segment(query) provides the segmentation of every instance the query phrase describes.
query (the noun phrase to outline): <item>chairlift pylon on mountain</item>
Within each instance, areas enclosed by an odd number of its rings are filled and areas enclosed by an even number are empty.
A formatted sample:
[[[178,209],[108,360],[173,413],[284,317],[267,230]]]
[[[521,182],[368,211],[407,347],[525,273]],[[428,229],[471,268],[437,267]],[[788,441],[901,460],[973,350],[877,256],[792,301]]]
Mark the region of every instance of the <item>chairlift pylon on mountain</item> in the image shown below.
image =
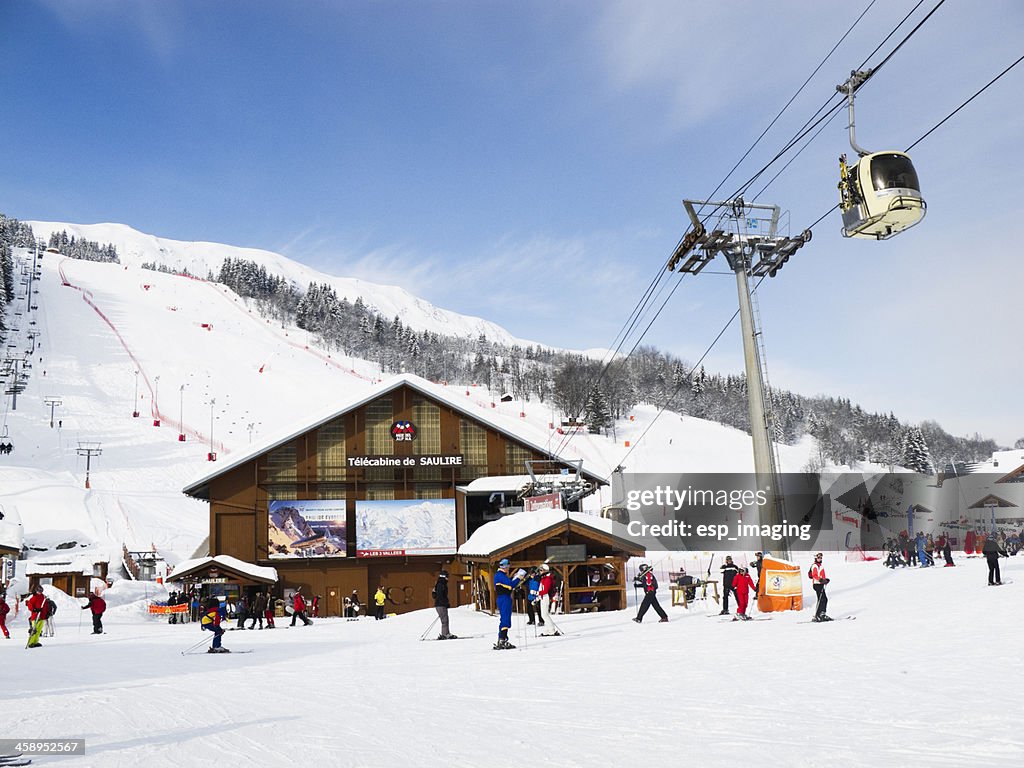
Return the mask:
[[[881,240],[888,239],[919,223],[926,213],[927,206],[921,195],[919,179],[910,156],[904,152],[893,150],[870,152],[857,145],[855,135],[854,104],[855,92],[873,72],[869,71],[851,72],[851,77],[844,83],[837,86],[837,90],[848,97],[850,145],[859,157],[854,164],[848,166],[846,154],[840,156],[840,180],[838,184],[843,225],[842,236]]]

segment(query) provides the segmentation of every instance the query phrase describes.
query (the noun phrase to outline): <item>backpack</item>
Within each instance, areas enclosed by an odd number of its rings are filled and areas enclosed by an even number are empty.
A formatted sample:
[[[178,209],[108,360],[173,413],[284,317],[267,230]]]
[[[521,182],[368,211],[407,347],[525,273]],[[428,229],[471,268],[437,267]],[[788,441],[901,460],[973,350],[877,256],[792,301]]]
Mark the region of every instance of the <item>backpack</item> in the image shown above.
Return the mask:
[[[49,619],[53,617],[57,610],[57,606],[55,602],[51,599],[47,597],[44,607],[45,618]]]

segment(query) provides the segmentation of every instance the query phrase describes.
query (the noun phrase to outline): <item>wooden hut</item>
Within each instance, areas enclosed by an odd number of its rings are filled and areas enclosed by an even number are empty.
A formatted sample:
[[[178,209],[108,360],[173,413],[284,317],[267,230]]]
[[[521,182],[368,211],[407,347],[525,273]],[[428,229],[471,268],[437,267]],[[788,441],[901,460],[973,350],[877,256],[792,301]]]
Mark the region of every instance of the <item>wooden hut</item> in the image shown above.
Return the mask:
[[[50,584],[73,597],[84,597],[93,591],[93,578],[105,582],[108,574],[109,555],[99,553],[78,553],[71,555],[59,555],[31,560],[26,567],[26,575],[29,579],[29,592],[39,585]]]
[[[493,612],[495,604],[494,575],[498,563],[505,558],[510,559],[512,572],[520,568],[528,570],[546,562],[559,579],[562,613],[592,610],[620,610],[626,608],[626,562],[629,558],[645,556],[645,549],[629,539],[623,526],[610,520],[586,514],[559,510],[540,510],[513,514],[482,526],[458,549],[459,560],[469,566],[474,604],[478,610]],[[517,600],[517,610],[524,608]]]

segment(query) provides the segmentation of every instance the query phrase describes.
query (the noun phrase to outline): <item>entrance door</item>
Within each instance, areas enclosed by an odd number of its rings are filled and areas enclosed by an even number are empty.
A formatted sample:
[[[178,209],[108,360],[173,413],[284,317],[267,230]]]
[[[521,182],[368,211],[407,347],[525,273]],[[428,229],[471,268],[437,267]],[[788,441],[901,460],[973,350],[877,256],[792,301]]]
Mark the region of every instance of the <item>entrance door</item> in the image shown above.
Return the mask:
[[[326,589],[327,593],[326,606],[326,611],[325,615],[330,616],[342,616],[342,609],[341,605],[342,597],[340,588],[336,586],[328,586]]]

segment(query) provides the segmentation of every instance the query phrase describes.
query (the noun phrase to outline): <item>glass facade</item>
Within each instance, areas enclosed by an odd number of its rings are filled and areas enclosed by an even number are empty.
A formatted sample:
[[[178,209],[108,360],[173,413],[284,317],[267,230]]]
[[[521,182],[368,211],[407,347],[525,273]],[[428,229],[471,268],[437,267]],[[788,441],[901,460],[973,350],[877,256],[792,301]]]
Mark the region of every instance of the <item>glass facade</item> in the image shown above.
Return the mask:
[[[488,463],[487,446],[487,433],[484,428],[463,418],[460,422],[460,451],[464,458],[463,476],[482,476],[487,474]]]
[[[365,452],[367,456],[385,456],[394,454],[394,440],[391,434],[391,426],[394,421],[393,399],[389,396],[378,399],[367,406],[365,412],[365,441],[366,445]],[[380,480],[393,480],[396,472],[391,468],[368,468],[365,472],[365,479],[369,481]]]
[[[319,427],[317,433],[317,480],[344,480],[346,476],[346,465],[345,430],[344,419],[340,418]]]
[[[527,449],[510,442],[506,442],[506,472],[511,475],[527,474],[526,460],[533,458],[533,453]]]

